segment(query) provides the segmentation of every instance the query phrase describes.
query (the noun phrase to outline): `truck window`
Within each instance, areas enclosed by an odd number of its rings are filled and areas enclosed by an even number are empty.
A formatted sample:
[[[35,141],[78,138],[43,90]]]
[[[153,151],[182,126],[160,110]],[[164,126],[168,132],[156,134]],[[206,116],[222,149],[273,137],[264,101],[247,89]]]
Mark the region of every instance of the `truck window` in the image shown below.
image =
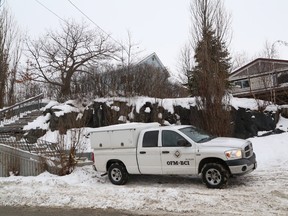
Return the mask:
[[[159,131],[147,131],[149,132],[145,132],[143,139],[143,147],[158,147],[158,137]]]
[[[206,132],[198,128],[192,127],[186,127],[179,130],[182,132],[194,141],[194,142],[201,143],[205,142],[210,141],[210,140],[215,138],[215,136],[210,135]]]
[[[165,147],[176,147],[178,146],[177,143],[179,140],[185,140],[181,135],[176,132],[167,130],[163,130],[162,133],[162,146]]]

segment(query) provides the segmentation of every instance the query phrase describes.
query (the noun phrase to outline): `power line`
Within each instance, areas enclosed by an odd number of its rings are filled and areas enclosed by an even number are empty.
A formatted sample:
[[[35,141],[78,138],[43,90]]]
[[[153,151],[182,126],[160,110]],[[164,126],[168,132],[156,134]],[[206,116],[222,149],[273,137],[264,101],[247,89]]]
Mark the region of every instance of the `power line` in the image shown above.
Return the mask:
[[[121,46],[124,50],[126,50],[124,46],[119,42],[115,39],[103,29],[98,25],[87,15],[78,7],[70,0],[67,1],[74,7],[84,16],[99,29],[109,37],[115,42]],[[45,5],[38,0],[35,0],[35,1],[51,13],[56,16],[56,17],[64,22],[67,22],[62,18],[56,13],[50,9]]]
[[[103,32],[115,42],[121,46],[123,48],[124,48],[122,44],[116,40],[109,34],[103,29],[98,25],[87,15],[78,7],[70,0],[67,1],[74,7],[84,16],[91,22],[99,29]]]
[[[67,1],[74,7],[83,15],[91,22],[98,28],[106,34],[109,35],[108,33],[107,33],[98,25],[87,15],[78,7],[70,0]]]
[[[63,19],[58,15],[46,6],[44,4],[37,0],[35,0],[35,1],[47,10],[51,13],[53,14],[59,19],[65,22],[65,20]]]

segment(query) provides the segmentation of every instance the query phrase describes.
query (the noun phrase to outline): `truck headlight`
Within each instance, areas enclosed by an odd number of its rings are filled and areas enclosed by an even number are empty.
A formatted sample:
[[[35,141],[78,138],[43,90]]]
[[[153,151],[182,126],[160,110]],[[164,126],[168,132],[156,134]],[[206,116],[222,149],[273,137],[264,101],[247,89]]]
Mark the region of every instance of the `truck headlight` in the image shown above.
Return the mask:
[[[225,155],[227,158],[228,159],[238,159],[242,158],[242,150],[240,149],[237,149],[233,150],[225,151]]]

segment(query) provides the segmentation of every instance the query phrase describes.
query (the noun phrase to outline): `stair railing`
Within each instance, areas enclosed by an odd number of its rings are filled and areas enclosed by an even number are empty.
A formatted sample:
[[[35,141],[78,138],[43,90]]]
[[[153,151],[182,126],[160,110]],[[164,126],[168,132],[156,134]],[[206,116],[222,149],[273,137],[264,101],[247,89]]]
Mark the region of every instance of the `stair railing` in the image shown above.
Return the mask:
[[[44,94],[43,93],[38,95],[17,103],[8,107],[4,108],[0,110],[0,123],[6,119],[7,117],[8,119],[14,116],[20,116],[20,114],[28,111],[40,109],[42,106],[43,108],[43,104],[40,103],[43,98]]]

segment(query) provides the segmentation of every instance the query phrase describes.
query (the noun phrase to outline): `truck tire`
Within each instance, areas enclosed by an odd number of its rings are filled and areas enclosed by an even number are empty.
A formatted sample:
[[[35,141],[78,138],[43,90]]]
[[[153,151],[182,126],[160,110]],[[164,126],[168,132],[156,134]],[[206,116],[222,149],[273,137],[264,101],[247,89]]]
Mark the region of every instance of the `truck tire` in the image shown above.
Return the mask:
[[[223,166],[223,165],[216,163],[208,163],[206,164],[205,164],[202,170],[202,180],[205,185],[209,188],[223,188],[227,183],[229,176],[229,172]]]
[[[116,185],[123,185],[127,183],[128,179],[128,173],[124,165],[118,163],[114,163],[109,167],[108,171],[108,175],[110,182]]]

